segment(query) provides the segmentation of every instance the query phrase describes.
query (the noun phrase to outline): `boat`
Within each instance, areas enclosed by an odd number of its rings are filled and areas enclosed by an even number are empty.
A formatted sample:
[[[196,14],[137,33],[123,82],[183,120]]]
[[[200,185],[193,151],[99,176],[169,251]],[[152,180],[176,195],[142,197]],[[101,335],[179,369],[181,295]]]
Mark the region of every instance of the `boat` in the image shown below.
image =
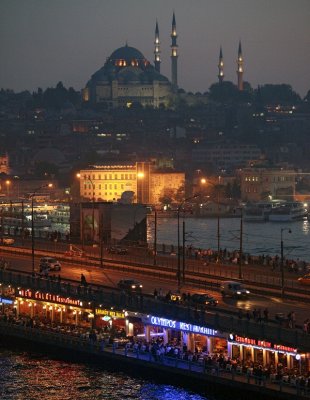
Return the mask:
[[[255,203],[251,203],[247,204],[244,208],[244,213],[243,217],[245,222],[264,222],[268,221],[270,213],[272,212],[272,210],[282,204],[283,204],[284,201],[278,200],[273,200],[263,202],[265,201]]]
[[[274,222],[289,222],[293,221],[302,220],[306,218],[308,214],[307,208],[306,207],[304,203],[300,202],[287,202],[285,203],[280,205],[274,208],[269,215],[269,221]]]

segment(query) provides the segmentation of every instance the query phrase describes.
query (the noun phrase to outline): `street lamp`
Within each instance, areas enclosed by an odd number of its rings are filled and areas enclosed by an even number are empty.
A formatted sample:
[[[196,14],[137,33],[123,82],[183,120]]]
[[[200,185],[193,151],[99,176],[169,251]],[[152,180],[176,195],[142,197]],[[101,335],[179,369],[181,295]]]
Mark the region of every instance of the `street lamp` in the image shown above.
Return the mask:
[[[218,184],[214,184],[208,181],[207,180],[206,178],[202,178],[200,179],[200,183],[203,185],[208,184],[215,188],[217,192],[217,260],[216,262],[218,263],[220,259],[220,200],[220,179],[221,177],[219,175],[218,180]]]
[[[239,258],[239,279],[242,279],[242,266],[243,248],[243,209],[241,206],[240,210],[241,214],[240,215],[240,241]]]
[[[7,188],[7,196],[9,199],[10,195],[10,189],[11,181],[10,180],[6,180],[6,183],[5,181]]]
[[[182,207],[187,201],[197,198],[200,194],[196,194],[183,200],[179,205],[177,209],[177,244],[178,250],[177,257],[177,275],[178,287],[178,291],[180,291],[181,283],[181,261],[180,242],[180,211]]]
[[[50,188],[53,186],[50,182],[50,184],[43,185],[35,189],[30,196],[31,198],[31,228],[32,248],[32,273],[34,276],[35,268],[35,247],[34,228],[34,197],[37,192],[41,189],[46,188]]]
[[[281,228],[281,295],[283,298],[284,294],[284,257],[283,252],[284,248],[283,241],[283,233],[284,231],[288,231],[288,233],[292,233],[290,228]]]

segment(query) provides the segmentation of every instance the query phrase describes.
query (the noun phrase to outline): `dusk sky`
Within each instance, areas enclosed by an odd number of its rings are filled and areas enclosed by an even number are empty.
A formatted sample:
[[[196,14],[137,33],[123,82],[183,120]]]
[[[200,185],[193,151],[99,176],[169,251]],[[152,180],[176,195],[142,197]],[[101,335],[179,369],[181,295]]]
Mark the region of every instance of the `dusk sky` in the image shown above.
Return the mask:
[[[20,91],[26,89],[30,91],[55,85],[61,80],[66,87],[72,86],[77,90],[83,88],[93,73],[101,67],[113,51],[126,43],[140,50],[148,60],[153,61],[155,23],[157,18],[159,26],[162,59],[161,72],[170,79],[170,38],[172,14],[175,10],[179,48],[178,71],[178,85],[188,91],[206,92],[212,83],[217,82],[219,47],[223,48],[225,80],[236,82],[236,63],[238,43],[241,38],[244,61],[244,80],[249,81],[254,88],[259,84],[274,83],[288,83],[303,97],[310,88],[310,0],[88,0],[0,0],[0,87]]]

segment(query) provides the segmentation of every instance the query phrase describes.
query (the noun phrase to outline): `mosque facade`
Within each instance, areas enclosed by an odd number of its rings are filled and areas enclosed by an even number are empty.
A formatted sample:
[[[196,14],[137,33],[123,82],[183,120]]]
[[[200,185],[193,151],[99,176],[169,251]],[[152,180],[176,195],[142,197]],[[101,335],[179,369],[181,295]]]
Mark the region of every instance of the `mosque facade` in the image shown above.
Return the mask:
[[[126,45],[115,50],[108,58],[103,67],[93,74],[82,91],[83,101],[92,104],[99,104],[103,105],[107,108],[130,107],[136,103],[144,107],[146,106],[156,108],[163,106],[168,109],[174,104],[178,91],[178,52],[177,35],[175,14],[173,13],[171,33],[171,80],[160,73],[161,58],[160,57],[160,44],[158,24],[156,20],[154,47],[154,64],[147,60],[139,50],[133,47]],[[241,47],[241,43],[239,43],[237,66],[238,89],[243,91],[243,61]],[[222,83],[224,78],[224,64],[222,51],[221,47],[219,61],[219,83]]]

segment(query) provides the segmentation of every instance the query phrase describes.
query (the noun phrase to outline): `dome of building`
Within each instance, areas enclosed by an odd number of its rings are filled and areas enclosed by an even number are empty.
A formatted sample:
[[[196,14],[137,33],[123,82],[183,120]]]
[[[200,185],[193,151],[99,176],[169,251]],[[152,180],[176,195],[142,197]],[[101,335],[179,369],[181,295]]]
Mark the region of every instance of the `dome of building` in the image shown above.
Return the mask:
[[[114,63],[115,61],[122,60],[126,61],[127,66],[132,64],[130,63],[134,60],[146,60],[142,53],[138,50],[136,48],[126,45],[124,46],[119,48],[112,53],[108,60],[108,62],[112,62]]]
[[[104,65],[92,75],[83,92],[84,101],[90,101],[94,103],[103,103],[110,107],[114,107],[125,106],[133,102],[138,102],[143,105],[158,107],[160,103],[166,105],[169,103],[172,91],[171,85],[168,79],[159,73],[155,68],[144,56],[138,49],[126,45],[115,50],[107,59]]]

